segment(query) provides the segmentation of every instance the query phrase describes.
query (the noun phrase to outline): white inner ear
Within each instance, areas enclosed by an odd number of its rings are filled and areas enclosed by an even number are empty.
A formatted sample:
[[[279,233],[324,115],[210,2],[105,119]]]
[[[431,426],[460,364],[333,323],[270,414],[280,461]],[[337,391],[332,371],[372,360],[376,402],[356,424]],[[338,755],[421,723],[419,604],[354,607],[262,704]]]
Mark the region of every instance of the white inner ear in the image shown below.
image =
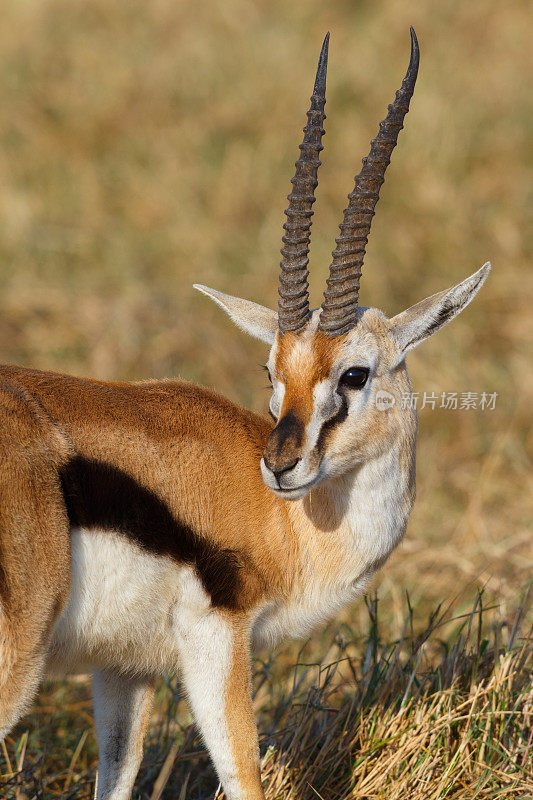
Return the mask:
[[[399,347],[398,364],[402,361],[406,353],[437,331],[461,312],[471,301],[480,289],[487,277],[491,267],[490,262],[486,262],[479,270],[457,285],[425,299],[389,320],[390,330]]]
[[[199,284],[194,284],[193,287],[209,297],[222,307],[234,322],[243,330],[252,336],[270,345],[274,343],[275,338],[278,327],[278,317],[277,312],[253,302],[226,294]]]

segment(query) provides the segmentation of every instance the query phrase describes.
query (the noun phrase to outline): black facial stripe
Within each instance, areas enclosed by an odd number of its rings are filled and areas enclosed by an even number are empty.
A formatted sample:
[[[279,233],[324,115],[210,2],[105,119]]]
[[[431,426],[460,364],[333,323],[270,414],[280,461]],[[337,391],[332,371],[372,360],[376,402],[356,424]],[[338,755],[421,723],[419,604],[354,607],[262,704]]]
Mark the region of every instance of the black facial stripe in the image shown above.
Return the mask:
[[[337,425],[343,422],[348,417],[348,403],[344,394],[341,394],[341,406],[336,414],[324,423],[321,428],[317,441],[316,448],[321,457],[328,436],[332,429]]]
[[[141,485],[125,472],[108,464],[77,456],[61,469],[60,477],[68,515],[71,527],[95,528],[119,532],[131,539],[148,551],[157,555],[168,556],[179,562],[194,566],[200,579],[214,606],[234,609],[238,607],[238,598],[241,582],[242,559],[236,551],[222,548],[207,540],[186,524],[176,519],[162,499]]]

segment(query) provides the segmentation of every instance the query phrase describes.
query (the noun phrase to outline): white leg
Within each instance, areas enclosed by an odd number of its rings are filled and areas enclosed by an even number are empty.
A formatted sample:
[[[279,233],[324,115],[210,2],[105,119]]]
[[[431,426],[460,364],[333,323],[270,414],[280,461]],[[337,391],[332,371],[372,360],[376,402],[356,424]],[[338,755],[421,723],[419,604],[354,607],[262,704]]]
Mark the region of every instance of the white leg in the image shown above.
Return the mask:
[[[93,688],[95,717],[99,751],[98,777],[96,795],[96,800],[129,800],[142,757],[143,741],[149,719],[153,698],[153,683],[145,678],[131,678],[106,670],[98,670],[93,676]]]
[[[243,622],[230,618],[229,614],[210,609],[206,612],[177,621],[181,664],[181,675],[193,715],[208,749],[228,800],[264,800],[260,777],[258,739],[252,711],[249,651],[249,632]]]

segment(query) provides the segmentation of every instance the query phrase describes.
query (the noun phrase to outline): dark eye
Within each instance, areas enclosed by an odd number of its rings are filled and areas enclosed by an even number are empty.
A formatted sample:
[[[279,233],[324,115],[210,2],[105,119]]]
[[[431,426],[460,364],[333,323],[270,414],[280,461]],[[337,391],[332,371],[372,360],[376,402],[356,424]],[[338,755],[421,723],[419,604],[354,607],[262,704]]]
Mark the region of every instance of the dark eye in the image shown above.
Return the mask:
[[[354,389],[359,389],[363,387],[368,379],[369,369],[358,367],[352,367],[344,372],[340,378],[339,385]]]

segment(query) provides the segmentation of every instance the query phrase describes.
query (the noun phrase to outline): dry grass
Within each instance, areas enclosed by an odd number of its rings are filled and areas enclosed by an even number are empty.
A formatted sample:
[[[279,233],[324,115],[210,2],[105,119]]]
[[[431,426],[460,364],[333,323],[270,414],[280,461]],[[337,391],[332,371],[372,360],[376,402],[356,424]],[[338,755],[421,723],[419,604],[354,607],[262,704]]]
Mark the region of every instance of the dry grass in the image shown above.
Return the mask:
[[[426,3],[270,0],[188,3],[180,1],[41,0],[40,4],[6,0],[0,30],[0,277],[0,358],[99,377],[139,378],[177,374],[215,386],[234,399],[261,410],[265,407],[264,377],[258,368],[265,350],[232,328],[219,311],[191,291],[194,280],[268,304],[274,303],[283,209],[320,41],[326,29],[332,32],[325,145],[312,252],[312,296],[318,304],[345,195],[408,59],[408,24],[414,24],[422,45],[421,73],[412,107],[379,204],[363,279],[362,300],[392,313],[467,275],[490,258],[495,271],[474,304],[459,319],[409,358],[415,391],[498,392],[495,411],[422,410],[418,458],[418,499],[405,542],[380,575],[385,644],[401,639],[406,588],[419,619],[461,589],[460,614],[483,586],[505,620],[515,612],[517,590],[529,575],[531,508],[530,412],[533,396],[528,344],[531,340],[531,171],[530,10],[525,0]],[[340,743],[339,757],[365,797],[408,797],[521,797],[497,771],[513,770],[521,740],[515,736],[497,758],[490,747],[496,724],[490,715],[479,718],[483,757],[471,745],[472,718],[459,720],[473,705],[470,689],[417,692],[417,703],[398,712],[384,680],[384,701],[364,708],[356,718],[320,711],[310,732],[349,718],[350,735]],[[44,792],[57,796],[83,733],[91,724],[87,686],[64,685],[44,691],[41,700],[53,708],[76,697],[82,705],[76,713],[34,714],[41,721],[29,740],[23,762],[32,765],[41,752],[61,777]],[[493,663],[480,687],[473,714],[512,710],[518,699],[504,681],[500,646],[492,645]],[[284,733],[266,768],[271,794],[277,780],[284,781],[282,797],[298,790],[306,772],[295,764],[297,742]],[[458,721],[448,740],[462,752],[446,778],[443,738],[423,738],[443,709]],[[395,743],[403,736],[426,744],[428,756],[415,765]],[[91,733],[84,741],[72,770],[94,769],[95,751]],[[366,609],[360,604],[346,612],[340,621],[355,632],[367,628]],[[288,646],[281,654],[276,682],[282,687],[296,650]],[[401,734],[357,767],[358,755],[396,732]],[[337,777],[314,786],[328,800],[343,783]],[[315,659],[326,650],[327,635],[309,644]],[[375,778],[387,763],[391,767],[379,791]],[[83,797],[78,780],[63,796]],[[188,791],[201,795],[200,771]],[[336,703],[356,695],[338,688]],[[411,770],[419,786],[402,784]],[[156,773],[144,770],[146,786]]]
[[[267,799],[304,800],[313,798],[375,800],[433,800],[463,798],[514,800],[530,798],[533,785],[533,761],[531,754],[533,695],[530,682],[533,652],[524,619],[524,604],[517,608],[513,617],[503,620],[494,607],[486,607],[481,593],[468,614],[457,614],[452,605],[434,612],[424,626],[407,604],[402,637],[393,641],[379,619],[377,598],[367,600],[367,624],[361,631],[344,624],[320,660],[313,664],[314,643],[306,644],[292,668],[282,667],[270,657],[255,664],[255,705],[261,737],[262,769]],[[94,789],[95,745],[85,685],[70,684],[57,691],[48,686],[30,715],[7,742],[10,765],[4,763],[3,797],[14,799],[21,785],[26,798],[89,800]],[[135,795],[140,800],[156,800],[158,788],[165,799],[179,796],[185,785],[190,798],[211,796],[217,785],[207,755],[191,724],[176,683],[161,685]],[[47,742],[51,728],[57,731],[58,742]]]

